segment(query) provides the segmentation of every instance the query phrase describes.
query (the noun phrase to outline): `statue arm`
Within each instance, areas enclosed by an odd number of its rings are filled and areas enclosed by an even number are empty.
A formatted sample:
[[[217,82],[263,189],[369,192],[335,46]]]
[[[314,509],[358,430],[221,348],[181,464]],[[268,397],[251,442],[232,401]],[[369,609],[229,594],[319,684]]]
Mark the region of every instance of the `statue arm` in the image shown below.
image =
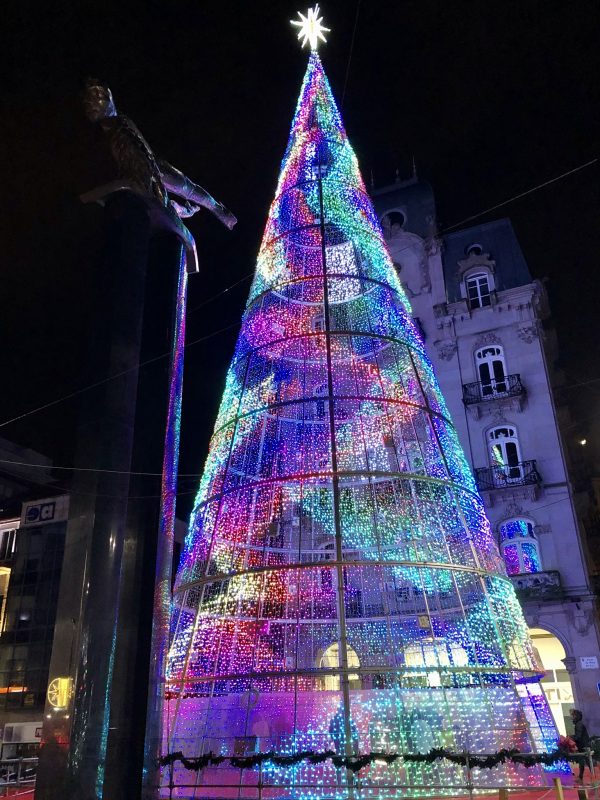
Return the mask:
[[[236,217],[222,204],[217,201],[204,189],[193,182],[179,170],[174,167],[167,162],[162,160],[157,162],[162,176],[163,182],[168,191],[187,201],[185,205],[191,215],[197,208],[192,211],[189,206],[204,207],[216,216],[224,224],[231,230],[237,222]]]

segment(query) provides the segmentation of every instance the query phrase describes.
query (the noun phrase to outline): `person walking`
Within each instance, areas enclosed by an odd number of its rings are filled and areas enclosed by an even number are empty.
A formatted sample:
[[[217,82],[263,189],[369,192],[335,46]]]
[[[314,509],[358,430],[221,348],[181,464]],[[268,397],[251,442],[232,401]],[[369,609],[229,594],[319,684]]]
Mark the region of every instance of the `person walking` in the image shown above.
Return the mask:
[[[572,708],[569,713],[574,726],[574,732],[572,737],[577,745],[577,750],[580,754],[589,747],[590,739],[587,729],[583,721],[583,714],[579,709]],[[579,767],[579,775],[577,781],[582,784],[586,763],[586,757],[581,755],[578,759]]]

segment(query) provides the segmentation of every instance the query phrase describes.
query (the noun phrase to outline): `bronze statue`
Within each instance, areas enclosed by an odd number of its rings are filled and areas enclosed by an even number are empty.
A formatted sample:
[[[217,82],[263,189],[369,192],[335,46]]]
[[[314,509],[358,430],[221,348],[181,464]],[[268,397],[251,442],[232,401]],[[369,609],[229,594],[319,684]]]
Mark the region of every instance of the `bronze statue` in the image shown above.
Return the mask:
[[[111,153],[117,165],[120,177],[125,179],[142,194],[156,197],[165,206],[171,205],[180,217],[190,217],[202,207],[207,209],[231,230],[238,220],[227,208],[217,201],[204,189],[190,180],[181,172],[167,162],[157,159],[149,145],[133,122],[126,116],[117,112],[111,91],[107,86],[94,79],[88,79],[84,93],[83,102],[86,115],[90,121],[100,125],[108,139]],[[179,198],[180,202],[170,198],[167,192],[171,192]]]

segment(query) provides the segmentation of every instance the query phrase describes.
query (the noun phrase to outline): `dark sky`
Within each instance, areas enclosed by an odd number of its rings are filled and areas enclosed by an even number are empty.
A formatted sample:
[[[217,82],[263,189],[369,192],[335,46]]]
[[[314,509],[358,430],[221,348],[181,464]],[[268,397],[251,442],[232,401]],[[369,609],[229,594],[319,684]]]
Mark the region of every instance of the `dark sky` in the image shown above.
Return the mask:
[[[78,95],[86,75],[99,77],[111,85],[118,107],[135,121],[157,153],[185,171],[234,210],[240,222],[232,234],[205,214],[188,223],[197,240],[203,270],[190,284],[188,338],[190,342],[240,320],[249,281],[196,310],[201,303],[252,271],[307,57],[297,44],[289,21],[300,7],[297,2],[170,0],[32,3],[3,3],[0,58],[6,60],[0,114],[5,166],[2,172],[2,312],[0,321],[3,385],[0,422],[84,386],[85,351],[81,334],[91,299],[86,271],[94,244],[86,229],[86,213],[76,197],[99,182],[95,135],[81,114]],[[406,176],[414,154],[421,175],[430,180],[436,193],[440,227],[449,226],[596,157],[600,101],[599,5],[596,0],[509,0],[480,2],[417,0],[390,3],[362,0],[343,107],[346,126],[367,182],[391,183],[397,168]],[[534,277],[547,279],[561,349],[560,360],[580,431],[593,439],[600,426],[600,382],[577,386],[600,377],[598,325],[599,214],[597,164],[478,220],[511,217]],[[188,348],[181,472],[200,471],[236,334],[233,329]],[[70,400],[0,429],[0,435],[43,451],[62,464],[72,463],[76,401]],[[357,5],[355,1],[320,3],[332,35],[321,54],[337,100],[342,100]]]

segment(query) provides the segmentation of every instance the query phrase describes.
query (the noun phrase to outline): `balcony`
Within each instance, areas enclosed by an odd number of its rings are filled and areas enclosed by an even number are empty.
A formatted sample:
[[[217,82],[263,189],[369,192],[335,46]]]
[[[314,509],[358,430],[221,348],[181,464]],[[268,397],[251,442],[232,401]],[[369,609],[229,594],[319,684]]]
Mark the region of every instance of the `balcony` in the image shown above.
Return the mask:
[[[523,574],[511,576],[511,581],[516,591],[518,598],[522,601],[530,600],[557,599],[561,598],[563,594],[561,579],[558,571],[551,570],[534,573]]]
[[[475,477],[479,492],[484,495],[484,499],[489,505],[493,505],[494,495],[503,499],[507,497],[519,497],[533,499],[537,499],[541,481],[541,477],[537,469],[535,460],[528,460],[510,466],[496,465],[489,467],[475,469]]]
[[[521,411],[526,395],[526,391],[519,374],[505,376],[500,379],[491,379],[486,382],[476,382],[463,385],[463,402],[475,418],[479,418],[486,409],[485,404],[489,404],[488,411],[499,406]]]

